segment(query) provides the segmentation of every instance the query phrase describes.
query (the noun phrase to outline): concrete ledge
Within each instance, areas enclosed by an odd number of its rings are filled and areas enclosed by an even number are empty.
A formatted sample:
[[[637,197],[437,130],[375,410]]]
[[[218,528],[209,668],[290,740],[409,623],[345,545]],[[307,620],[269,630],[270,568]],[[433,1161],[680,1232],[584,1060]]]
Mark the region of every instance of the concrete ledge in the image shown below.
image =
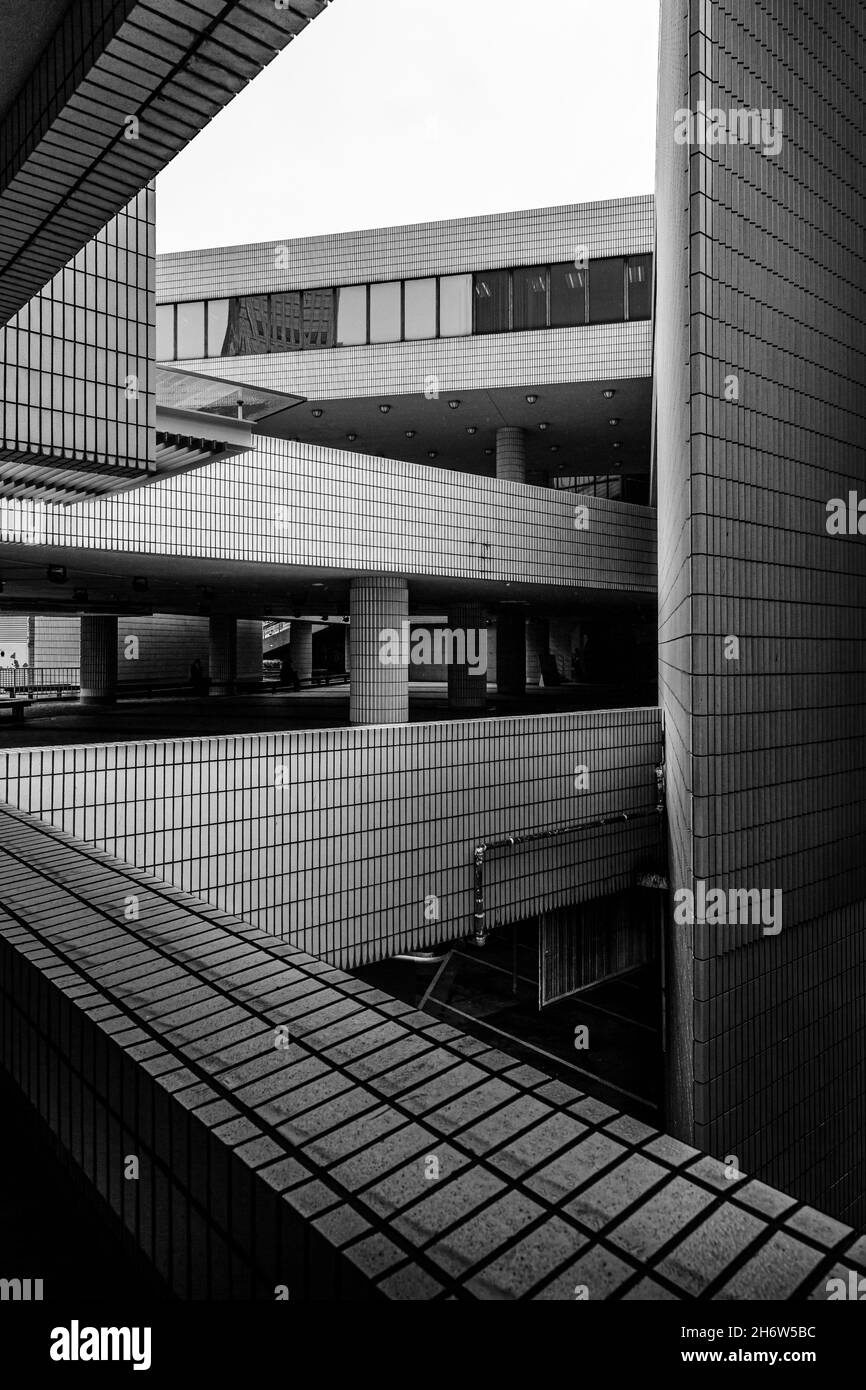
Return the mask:
[[[866,1272],[866,1242],[850,1229],[745,1176],[728,1180],[722,1164],[313,958],[21,813],[0,808],[0,952],[4,1001],[0,1061],[175,1294],[184,1299],[273,1298],[280,1285],[295,1299],[718,1299],[826,1298],[826,1281],[844,1271]]]

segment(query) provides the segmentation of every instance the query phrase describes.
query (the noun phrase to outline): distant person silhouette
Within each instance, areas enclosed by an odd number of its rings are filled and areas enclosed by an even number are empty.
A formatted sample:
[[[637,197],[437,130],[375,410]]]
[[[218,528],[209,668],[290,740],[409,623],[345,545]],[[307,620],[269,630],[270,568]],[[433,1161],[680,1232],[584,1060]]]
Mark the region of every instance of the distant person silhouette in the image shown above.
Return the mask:
[[[291,685],[294,691],[300,691],[300,682],[297,674],[292,666],[290,658],[283,658],[281,662],[280,683],[282,686]]]
[[[210,685],[210,679],[204,672],[200,659],[196,658],[191,664],[190,669],[190,684],[195,694],[203,695],[208,693]]]

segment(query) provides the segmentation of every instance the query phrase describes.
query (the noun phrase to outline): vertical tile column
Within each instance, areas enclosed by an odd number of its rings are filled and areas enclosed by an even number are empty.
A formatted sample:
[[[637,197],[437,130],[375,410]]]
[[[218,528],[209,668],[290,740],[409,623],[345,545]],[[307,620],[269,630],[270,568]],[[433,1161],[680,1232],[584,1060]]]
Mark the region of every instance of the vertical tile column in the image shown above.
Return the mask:
[[[118,624],[116,616],[82,616],[80,623],[80,697],[83,702],[103,704],[112,703],[116,698],[118,659]]]
[[[313,661],[312,654],[313,624],[308,621],[292,619],[290,631],[289,653],[290,663],[299,681],[303,684],[310,685]]]
[[[526,623],[524,610],[504,609],[498,617],[496,627],[496,655],[497,689],[501,694],[521,694],[525,692],[526,674]]]
[[[211,680],[211,690],[215,692],[234,693],[237,674],[237,619],[230,615],[219,614],[209,617],[209,672]]]
[[[497,479],[523,483],[526,479],[526,461],[525,432],[522,428],[502,427],[496,431],[496,475]]]
[[[475,671],[480,664],[484,674],[473,674],[473,667],[467,662],[449,664],[447,675],[449,709],[484,710],[486,706],[487,678],[487,632],[483,607],[478,603],[460,603],[452,606],[447,617],[451,631],[464,634],[464,651],[475,658]]]
[[[408,624],[408,583],[404,578],[389,576],[352,579],[350,585],[351,652],[350,681],[350,721],[354,724],[396,723],[408,721],[408,662],[401,660],[394,665],[383,661],[383,639],[386,632],[402,635],[404,622]]]

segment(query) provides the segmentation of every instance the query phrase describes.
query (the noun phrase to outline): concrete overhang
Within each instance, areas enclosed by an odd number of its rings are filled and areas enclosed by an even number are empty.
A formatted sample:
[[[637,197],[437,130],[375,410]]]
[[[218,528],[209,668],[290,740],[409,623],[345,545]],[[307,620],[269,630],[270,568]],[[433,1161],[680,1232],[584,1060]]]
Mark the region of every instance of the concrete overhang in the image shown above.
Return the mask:
[[[149,611],[187,614],[222,612],[253,618],[304,616],[320,620],[325,616],[349,613],[349,587],[358,570],[259,562],[248,563],[139,552],[85,550],[73,547],[30,545],[0,548],[0,614],[95,611],[91,606],[76,606],[73,596],[76,589],[87,591],[87,605],[103,605],[98,611]],[[453,578],[408,573],[411,611],[444,614],[452,602],[461,598],[478,600],[492,612],[507,604],[524,604],[528,612],[548,613],[617,607],[655,608],[656,593],[636,590]],[[67,577],[62,587],[47,579],[47,566],[64,566]],[[146,598],[132,590],[133,578],[146,575],[149,583]]]
[[[153,5],[127,0],[105,0],[101,5],[40,0],[8,0],[0,17],[0,50],[5,55],[0,80],[0,322],[7,322],[260,71],[326,6],[328,0],[292,0],[281,8],[255,0],[212,0],[203,8],[172,0]]]

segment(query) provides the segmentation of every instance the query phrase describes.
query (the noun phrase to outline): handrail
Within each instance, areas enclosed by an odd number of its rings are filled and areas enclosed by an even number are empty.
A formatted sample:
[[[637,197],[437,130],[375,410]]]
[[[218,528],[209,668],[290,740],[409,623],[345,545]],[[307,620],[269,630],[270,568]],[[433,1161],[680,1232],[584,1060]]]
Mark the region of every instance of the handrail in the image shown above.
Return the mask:
[[[629,823],[651,818],[660,818],[664,812],[665,773],[664,764],[656,766],[657,801],[654,807],[637,812],[621,811],[589,819],[562,822],[541,830],[514,832],[497,839],[477,843],[474,850],[474,889],[473,934],[476,945],[485,946],[490,934],[486,919],[484,868],[488,851],[512,847],[517,844],[550,838],[568,831],[597,828],[614,823]]]

